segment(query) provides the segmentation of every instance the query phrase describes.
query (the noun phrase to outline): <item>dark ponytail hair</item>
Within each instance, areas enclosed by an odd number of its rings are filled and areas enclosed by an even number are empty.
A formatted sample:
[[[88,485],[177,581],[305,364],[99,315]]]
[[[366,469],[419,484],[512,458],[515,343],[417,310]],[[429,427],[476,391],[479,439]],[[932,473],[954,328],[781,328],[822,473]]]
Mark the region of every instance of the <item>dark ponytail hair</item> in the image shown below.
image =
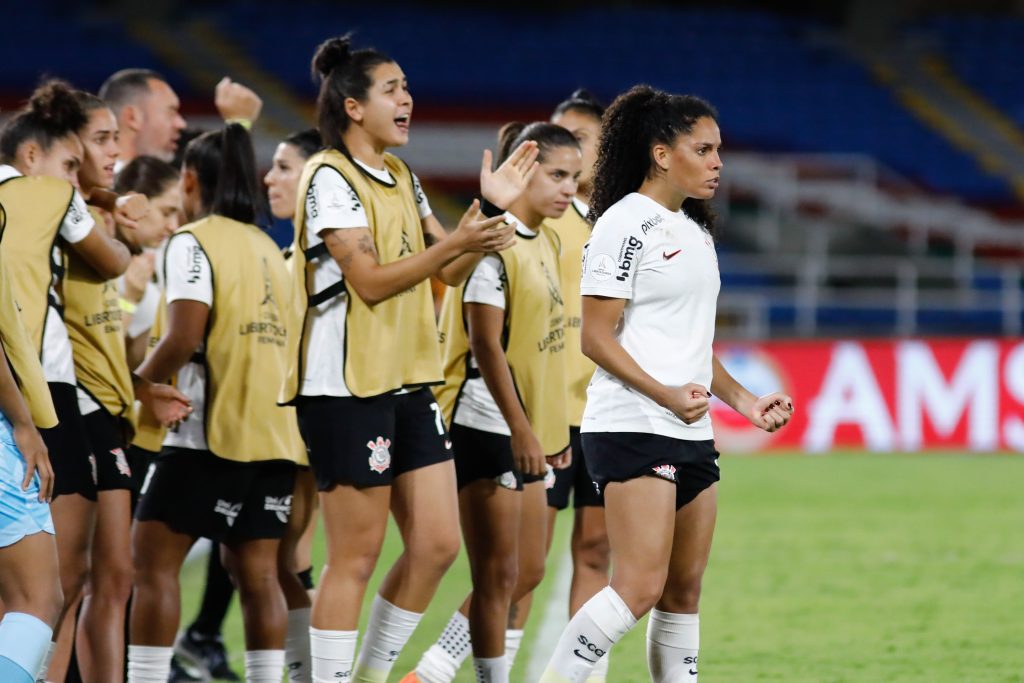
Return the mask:
[[[395,61],[387,55],[372,48],[352,51],[350,33],[340,37],[328,39],[318,47],[312,61],[312,73],[314,81],[320,80],[320,89],[317,101],[317,116],[318,128],[325,146],[345,151],[342,135],[348,128],[350,120],[345,110],[345,99],[350,98],[364,102],[372,84],[371,71],[377,66]]]
[[[538,161],[543,162],[550,151],[556,148],[569,147],[579,150],[580,146],[578,141],[572,133],[561,126],[547,122],[536,122],[528,124],[520,122],[512,122],[504,125],[500,130],[498,136],[498,152],[495,166],[499,166],[506,160],[518,146],[527,141],[533,141],[537,143],[539,152]]]
[[[284,138],[282,142],[295,147],[303,158],[307,159],[323,148],[322,138],[317,129],[308,129],[293,133]]]
[[[554,118],[562,115],[569,111],[577,112],[591,117],[600,122],[605,111],[605,107],[586,89],[581,88],[576,90],[565,100],[556,106],[552,116]]]
[[[162,194],[173,184],[177,182],[179,174],[173,165],[155,157],[143,155],[135,158],[124,167],[117,176],[114,189],[119,194],[124,194],[130,192],[138,192],[152,199]]]
[[[55,79],[50,79],[39,86],[32,94],[26,106],[7,121],[0,133],[0,162],[10,163],[15,159],[18,147],[24,142],[30,140],[37,142],[44,151],[48,151],[56,141],[76,132],[85,125],[88,119],[70,85],[63,81]]]
[[[653,171],[651,149],[656,143],[671,145],[680,134],[691,132],[697,120],[706,117],[717,120],[717,111],[703,99],[690,95],[672,95],[644,85],[638,85],[616,98],[604,115],[596,165],[588,219],[594,223],[612,205],[628,194],[637,190]],[[709,201],[687,198],[682,205],[683,212],[703,228],[713,234],[715,217]]]
[[[263,194],[260,187],[252,142],[248,132],[241,124],[229,123],[221,129],[205,133],[190,142],[185,152],[183,166],[196,172],[201,194],[201,203],[206,212],[219,215],[245,223],[253,224],[266,213]]]

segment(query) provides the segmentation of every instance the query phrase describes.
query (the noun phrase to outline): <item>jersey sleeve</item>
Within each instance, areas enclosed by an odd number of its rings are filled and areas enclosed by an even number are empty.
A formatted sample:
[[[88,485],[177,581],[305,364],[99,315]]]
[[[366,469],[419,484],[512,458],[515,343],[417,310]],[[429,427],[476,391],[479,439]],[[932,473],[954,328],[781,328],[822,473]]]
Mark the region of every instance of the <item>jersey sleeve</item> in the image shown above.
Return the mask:
[[[422,188],[419,178],[413,173],[413,181],[418,213],[421,220],[431,215],[432,211],[425,193]]]
[[[188,233],[182,233],[173,237],[168,244],[166,258],[166,299],[168,303],[179,300],[191,300],[213,306],[213,294],[212,269],[206,254],[194,236]]]
[[[463,299],[464,303],[477,303],[490,305],[504,310],[506,306],[506,290],[507,280],[503,263],[499,257],[493,254],[489,254],[480,261],[467,281]]]
[[[584,247],[581,284],[581,295],[603,296],[624,299],[632,299],[635,276],[642,255],[643,241],[640,231],[629,222],[619,220],[599,223],[594,229],[590,239]]]
[[[64,240],[70,244],[75,244],[85,239],[95,226],[95,221],[89,212],[85,200],[76,188],[62,222],[59,233]]]
[[[318,236],[323,230],[338,229],[367,228],[369,224],[366,212],[355,190],[336,169],[325,165],[315,172],[306,196],[306,220],[307,232]]]

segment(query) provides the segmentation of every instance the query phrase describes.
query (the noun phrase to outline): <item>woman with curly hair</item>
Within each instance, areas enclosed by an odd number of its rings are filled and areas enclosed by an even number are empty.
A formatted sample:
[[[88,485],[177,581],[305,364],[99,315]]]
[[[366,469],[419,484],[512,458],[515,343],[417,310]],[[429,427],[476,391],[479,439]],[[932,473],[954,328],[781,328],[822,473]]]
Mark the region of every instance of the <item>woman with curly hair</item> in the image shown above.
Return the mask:
[[[583,605],[564,630],[540,682],[545,683],[579,683],[587,679],[596,664],[648,611],[652,612],[647,633],[648,663],[653,682],[696,681],[699,631],[698,609],[701,581],[708,560],[717,509],[718,458],[708,411],[711,392],[762,430],[773,431],[787,424],[792,412],[792,399],[777,392],[758,399],[731,377],[714,355],[712,345],[720,280],[712,233],[714,217],[709,205],[719,183],[721,139],[715,110],[701,98],[669,94],[639,85],[616,99],[605,114],[589,215],[596,225],[585,249],[581,291],[583,298],[581,342],[583,352],[597,364],[581,425],[582,443],[591,476],[604,495],[613,571],[609,585]]]

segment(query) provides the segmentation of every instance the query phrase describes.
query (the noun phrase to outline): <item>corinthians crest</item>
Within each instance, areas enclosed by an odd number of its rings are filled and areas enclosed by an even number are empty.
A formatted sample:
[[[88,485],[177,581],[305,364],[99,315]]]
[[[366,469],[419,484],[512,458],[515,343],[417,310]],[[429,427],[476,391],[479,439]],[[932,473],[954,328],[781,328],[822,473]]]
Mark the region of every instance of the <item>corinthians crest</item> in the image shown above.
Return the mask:
[[[368,462],[371,470],[380,474],[387,470],[391,464],[391,455],[389,449],[391,441],[378,435],[376,441],[370,440],[367,445],[371,452]]]

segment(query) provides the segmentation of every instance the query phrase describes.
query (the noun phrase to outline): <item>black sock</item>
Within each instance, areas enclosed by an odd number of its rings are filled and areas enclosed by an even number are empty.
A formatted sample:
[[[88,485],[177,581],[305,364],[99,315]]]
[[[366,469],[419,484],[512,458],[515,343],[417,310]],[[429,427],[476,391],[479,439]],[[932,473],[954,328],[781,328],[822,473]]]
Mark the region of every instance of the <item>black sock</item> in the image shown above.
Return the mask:
[[[298,572],[297,575],[301,583],[306,590],[313,590],[315,586],[312,574],[313,570],[312,566],[304,570]]]

